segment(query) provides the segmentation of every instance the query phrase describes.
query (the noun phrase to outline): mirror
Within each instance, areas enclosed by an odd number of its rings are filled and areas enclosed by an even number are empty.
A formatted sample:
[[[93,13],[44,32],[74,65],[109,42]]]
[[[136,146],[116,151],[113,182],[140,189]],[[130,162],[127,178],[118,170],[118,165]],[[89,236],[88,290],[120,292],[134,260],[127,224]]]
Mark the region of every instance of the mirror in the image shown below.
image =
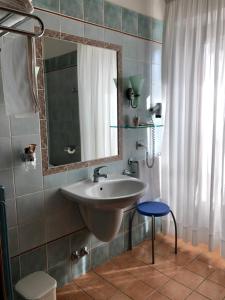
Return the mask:
[[[37,48],[42,54],[41,60],[42,64],[43,87],[44,93],[42,100],[45,108],[41,122],[43,165],[44,173],[47,174],[60,171],[66,168],[78,168],[80,167],[117,159],[121,159],[121,131],[117,126],[119,122],[121,108],[120,93],[120,81],[121,75],[118,69],[119,63],[121,59],[121,50],[119,46],[94,41],[87,39],[61,34],[59,38],[56,33],[48,31],[41,40],[41,45],[37,44]],[[41,90],[40,79],[37,87]]]

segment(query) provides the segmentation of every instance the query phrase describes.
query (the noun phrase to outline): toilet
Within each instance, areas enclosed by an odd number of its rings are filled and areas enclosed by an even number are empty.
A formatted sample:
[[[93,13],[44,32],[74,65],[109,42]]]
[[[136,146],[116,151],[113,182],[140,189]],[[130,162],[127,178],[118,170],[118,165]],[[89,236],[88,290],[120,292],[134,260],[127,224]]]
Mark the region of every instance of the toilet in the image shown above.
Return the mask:
[[[31,300],[56,300],[56,290],[57,284],[56,280],[43,271],[39,271],[28,275],[20,280],[18,282],[15,286],[15,289],[18,294],[24,299]]]

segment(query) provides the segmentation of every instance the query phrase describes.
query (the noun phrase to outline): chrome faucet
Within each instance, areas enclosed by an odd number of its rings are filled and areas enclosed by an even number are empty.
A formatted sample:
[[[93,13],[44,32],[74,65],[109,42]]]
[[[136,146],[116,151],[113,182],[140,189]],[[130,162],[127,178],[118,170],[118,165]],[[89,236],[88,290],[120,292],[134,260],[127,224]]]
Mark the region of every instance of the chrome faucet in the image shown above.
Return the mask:
[[[92,181],[97,182],[99,181],[99,177],[102,177],[107,178],[107,174],[100,174],[100,172],[99,172],[101,168],[107,167],[105,166],[101,166],[96,168],[95,167],[93,176],[94,180]]]

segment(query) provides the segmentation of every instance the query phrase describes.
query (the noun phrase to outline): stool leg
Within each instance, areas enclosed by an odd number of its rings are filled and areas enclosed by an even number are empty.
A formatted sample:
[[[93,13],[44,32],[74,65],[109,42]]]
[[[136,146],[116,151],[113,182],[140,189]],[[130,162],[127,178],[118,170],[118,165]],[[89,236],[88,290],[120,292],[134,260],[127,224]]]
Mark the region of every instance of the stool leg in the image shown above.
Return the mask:
[[[177,254],[177,226],[175,217],[171,209],[170,212],[172,216],[174,222],[175,232],[175,254]]]
[[[156,217],[152,216],[152,263],[153,265],[155,260],[154,249],[154,244],[155,230],[155,218]]]
[[[136,212],[136,208],[130,217],[129,220],[129,244],[128,246],[129,250],[132,250],[132,230],[133,220]]]
[[[154,218],[154,242],[156,240],[156,236],[155,227],[155,216]]]

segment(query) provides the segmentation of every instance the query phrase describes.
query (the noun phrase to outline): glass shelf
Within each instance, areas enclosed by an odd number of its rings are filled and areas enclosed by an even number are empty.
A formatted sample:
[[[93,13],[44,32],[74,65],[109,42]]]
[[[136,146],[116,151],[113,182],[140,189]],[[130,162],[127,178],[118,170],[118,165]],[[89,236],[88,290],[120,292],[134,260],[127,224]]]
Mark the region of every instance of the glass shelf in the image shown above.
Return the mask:
[[[137,126],[131,125],[119,125],[109,126],[112,128],[118,128],[131,129],[135,129],[148,128],[153,128],[153,127],[157,128],[165,126],[161,124],[153,124],[155,125],[149,124],[144,124],[142,125]]]

